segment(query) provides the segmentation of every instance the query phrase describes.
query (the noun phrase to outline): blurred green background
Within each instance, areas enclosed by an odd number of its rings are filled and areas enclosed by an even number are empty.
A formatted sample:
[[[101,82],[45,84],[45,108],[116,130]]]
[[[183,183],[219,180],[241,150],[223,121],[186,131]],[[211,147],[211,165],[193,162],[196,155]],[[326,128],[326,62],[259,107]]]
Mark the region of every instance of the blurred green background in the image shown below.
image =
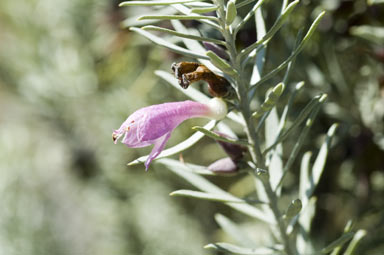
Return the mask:
[[[150,148],[129,149],[121,144],[113,145],[111,134],[134,110],[150,104],[186,99],[183,95],[152,74],[155,69],[170,70],[171,63],[177,60],[178,56],[153,45],[143,38],[119,27],[124,19],[142,13],[143,9],[117,8],[118,1],[74,0],[1,0],[0,6],[0,254],[31,255],[53,254],[57,255],[104,254],[210,254],[202,248],[206,243],[226,239],[213,220],[214,213],[220,211],[245,224],[256,237],[266,230],[256,222],[248,222],[228,209],[213,203],[168,197],[171,191],[190,186],[154,163],[148,173],[143,166],[127,167],[126,163],[149,152]],[[357,227],[367,229],[368,233],[360,248],[360,254],[384,254],[384,34],[384,4],[368,5],[365,0],[345,1],[337,0],[317,1],[303,0],[286,27],[271,42],[267,57],[266,69],[273,68],[287,56],[293,44],[298,30],[309,25],[314,16],[322,9],[329,11],[312,42],[297,59],[291,81],[305,80],[307,89],[296,101],[297,112],[313,95],[323,92],[328,93],[329,99],[315,125],[306,149],[318,149],[322,136],[333,122],[340,122],[340,130],[318,191],[318,208],[313,229],[313,237],[320,246],[338,237],[347,221],[355,218]],[[207,165],[225,154],[209,139],[204,139],[197,147],[187,151],[183,157],[188,161]],[[220,177],[211,179],[241,197],[254,187],[245,175],[231,179]],[[167,145],[175,144],[192,133],[191,124],[202,124],[203,120],[189,120],[177,129]],[[266,25],[270,27],[279,9],[278,1],[269,1],[265,8]],[[254,38],[254,25],[250,24],[246,31],[239,35],[239,44],[248,45]],[[289,196],[294,196],[297,186],[297,177],[293,171],[284,187]]]

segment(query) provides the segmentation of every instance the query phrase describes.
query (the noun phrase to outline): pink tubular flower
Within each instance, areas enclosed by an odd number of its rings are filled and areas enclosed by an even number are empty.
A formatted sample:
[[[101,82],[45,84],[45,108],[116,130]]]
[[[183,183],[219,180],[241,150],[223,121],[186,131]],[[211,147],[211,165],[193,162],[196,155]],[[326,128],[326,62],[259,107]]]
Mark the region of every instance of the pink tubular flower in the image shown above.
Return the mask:
[[[209,118],[218,120],[224,118],[227,113],[226,103],[221,98],[213,98],[206,104],[191,101],[173,102],[149,106],[138,110],[128,117],[128,119],[123,123],[119,129],[114,131],[112,135],[115,144],[119,138],[123,136],[122,143],[123,143],[132,148],[145,147],[154,144],[154,146],[148,158],[145,163],[146,170],[148,169],[150,162],[160,154],[174,129],[185,120],[190,118],[201,117]]]

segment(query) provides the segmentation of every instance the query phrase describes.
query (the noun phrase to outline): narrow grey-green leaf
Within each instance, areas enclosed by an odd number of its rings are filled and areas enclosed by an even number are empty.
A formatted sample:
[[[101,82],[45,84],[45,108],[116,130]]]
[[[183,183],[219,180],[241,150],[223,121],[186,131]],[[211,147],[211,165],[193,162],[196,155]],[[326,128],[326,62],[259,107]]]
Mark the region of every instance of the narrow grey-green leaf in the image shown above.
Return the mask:
[[[143,15],[138,18],[138,20],[145,20],[149,19],[162,20],[208,20],[215,21],[219,20],[217,18],[212,16],[196,15]]]
[[[243,230],[239,228],[239,226],[230,219],[225,216],[221,214],[215,214],[215,219],[218,224],[224,231],[225,232],[238,243],[247,247],[254,247],[255,243],[245,234]]]
[[[231,25],[235,19],[237,15],[237,11],[236,7],[235,2],[234,0],[229,0],[227,4],[226,13],[225,21],[227,25]]]
[[[181,47],[173,44],[161,38],[141,29],[133,27],[129,28],[131,30],[138,33],[142,35],[154,43],[169,49],[175,52],[189,57],[205,59],[209,59],[207,56],[201,55],[194,52]]]
[[[153,1],[126,1],[119,4],[119,7],[130,6],[151,6],[166,5],[179,4],[183,4],[187,3],[196,2],[200,0],[170,0],[172,1],[166,0],[155,0]]]
[[[146,30],[157,31],[158,31],[166,33],[180,37],[194,40],[211,42],[216,44],[225,45],[225,42],[220,40],[214,39],[198,36],[193,35],[184,33],[181,33],[173,30],[151,25],[149,26],[145,26],[140,29]]]
[[[295,7],[299,2],[299,0],[296,0],[287,6],[287,7],[284,11],[278,18],[274,24],[271,28],[265,35],[265,36],[254,43],[243,50],[242,50],[238,56],[239,59],[242,59],[250,53],[259,46],[264,43],[270,40],[283,25]]]
[[[344,255],[354,255],[355,250],[357,247],[357,246],[361,240],[361,239],[365,237],[367,233],[365,230],[358,230],[354,236],[352,240],[348,246],[345,252],[344,251]]]
[[[189,148],[195,144],[201,139],[202,139],[205,135],[199,132],[195,132],[194,134],[187,139],[180,143],[168,149],[162,151],[156,159],[159,159],[177,154]],[[147,154],[147,156],[143,156],[127,164],[130,165],[134,165],[138,164],[143,163],[147,160],[148,156]],[[215,126],[216,122],[214,119],[207,124],[203,127],[208,130],[213,129],[214,125]]]
[[[291,126],[278,137],[273,144],[267,147],[264,152],[265,153],[274,148],[277,144],[281,143],[284,139],[286,139],[289,134],[296,128],[305,120],[306,120],[315,107],[319,105],[320,102],[319,102],[322,97],[321,95],[314,97],[304,108],[299,114]]]
[[[382,4],[384,4],[384,0],[369,0],[367,1],[369,5]]]
[[[284,90],[284,86],[285,87],[283,83],[280,83],[273,88],[273,89],[268,95],[257,111],[252,114],[252,117],[256,117],[256,118],[260,117],[265,113],[273,108],[276,104],[279,98]]]
[[[325,140],[322,146],[321,147],[312,169],[312,174],[310,179],[311,183],[311,188],[305,192],[308,198],[312,195],[315,188],[319,182],[325,165],[329,149],[330,149],[331,143],[336,131],[338,124],[333,124],[329,129]]]
[[[136,20],[142,15],[140,14],[133,14],[135,15],[129,17],[121,22],[121,27],[124,28],[131,27],[135,27],[153,24],[160,22],[159,20]],[[176,11],[174,8],[167,6],[163,7],[165,8],[160,8],[156,9],[156,13],[153,12],[153,10],[150,11],[152,12],[147,14],[149,14],[153,13],[159,15],[159,14],[166,15],[172,15],[177,13],[177,9]]]
[[[360,37],[375,43],[382,45],[384,42],[384,28],[381,26],[375,26],[364,25],[360,26],[351,27],[350,32],[352,35]]]
[[[268,248],[251,248],[243,247],[228,243],[217,243],[213,244],[209,244],[204,247],[204,248],[209,249],[213,249],[221,251],[228,252],[232,254],[247,255],[271,255],[276,254],[276,250],[275,250]]]
[[[300,150],[302,146],[303,145],[307,135],[313,124],[314,120],[316,117],[320,109],[321,104],[323,103],[326,97],[324,97],[324,95],[317,99],[319,104],[315,105],[313,109],[310,113],[307,119],[304,127],[299,135],[299,136],[295,144],[293,149],[290,154],[288,160],[285,165],[283,171],[283,175],[277,187],[281,187],[282,184],[285,177],[290,169]]]
[[[264,66],[265,61],[265,57],[266,47],[261,47],[256,50],[256,49],[252,52],[250,53],[249,57],[255,56],[255,60],[253,64],[253,68],[251,76],[250,84],[254,84],[260,80]],[[255,17],[255,25],[257,37],[257,41],[265,36],[266,32],[265,24],[261,8],[260,8],[256,10]],[[253,98],[255,91],[255,90],[248,94],[250,98]]]
[[[185,5],[181,4],[174,4],[176,5],[172,5],[172,7],[179,11],[181,13],[185,15],[192,16],[200,16],[202,15],[195,14],[191,12],[191,8],[189,8]],[[204,23],[211,26],[216,29],[220,31],[221,31],[221,28],[217,23],[210,20],[204,19],[200,19],[199,22]],[[201,2],[200,4],[205,4]],[[208,6],[206,5],[201,5],[204,6]],[[198,3],[197,1],[196,3]]]
[[[251,3],[257,1],[255,0],[244,0],[238,3],[236,3],[236,8],[240,8]]]
[[[302,211],[298,216],[298,220],[303,230],[309,235],[309,234],[311,230],[311,224],[315,214],[316,210],[316,206],[317,198],[315,197],[311,197],[307,204],[303,207]],[[296,218],[295,216],[294,220]]]
[[[240,30],[246,23],[255,13],[258,8],[263,4],[265,0],[259,0],[247,14],[237,26],[234,33],[236,35]]]
[[[232,76],[237,74],[236,70],[233,69],[225,60],[221,58],[216,54],[212,51],[207,51],[206,54],[208,56],[212,63],[214,65],[225,73]]]
[[[228,138],[226,138],[217,134],[218,133],[213,132],[202,127],[196,126],[194,127],[192,127],[192,129],[203,133],[207,136],[213,138],[213,139],[229,143],[235,144],[248,146],[249,145],[247,141],[239,140]]]
[[[191,10],[191,13],[195,13],[200,14],[216,11],[218,8],[217,6],[213,6],[211,7],[192,8]]]
[[[312,152],[308,151],[303,156],[301,161],[300,174],[299,194],[299,196],[301,199],[304,205],[306,205],[309,198],[306,195],[306,191],[308,188],[310,182],[309,178],[310,172],[310,161],[312,154]]]
[[[288,207],[286,212],[285,215],[286,219],[289,220],[296,216],[301,210],[302,208],[302,203],[300,199],[296,199],[292,201]]]
[[[184,179],[199,189],[205,192],[216,194],[221,194],[229,196],[236,198],[236,197],[226,192],[202,177],[193,173],[189,170],[187,165],[182,163],[178,161],[167,158],[157,160],[157,162],[166,166],[170,170]],[[274,224],[274,219],[265,214],[259,209],[253,206],[247,204],[235,203],[224,203],[227,205],[240,212],[244,214],[258,219],[265,222]]]
[[[353,220],[349,220],[344,228],[344,233],[352,232],[351,231],[354,224]],[[338,245],[340,246],[335,247],[332,251],[331,255],[339,255],[339,254],[342,249],[342,245]]]
[[[351,240],[354,235],[354,233],[352,232],[347,232],[349,233],[345,233],[340,237],[321,250],[321,252],[326,254],[327,253],[331,252],[331,251],[339,246],[341,246],[350,240]]]
[[[211,3],[201,2],[193,2],[189,3],[183,4],[183,6],[187,6],[187,8],[208,8],[217,6]],[[185,14],[187,13],[181,12]]]
[[[268,166],[269,175],[270,175],[269,181],[272,189],[276,191],[277,195],[279,195],[281,189],[276,189],[280,179],[281,179],[283,172],[283,162],[281,157],[283,153],[283,147],[279,143],[271,153],[267,156],[270,162]],[[265,121],[265,140],[266,146],[271,145],[276,140],[278,135],[279,117],[275,106],[270,112],[268,116]]]
[[[326,12],[321,12],[312,24],[307,33],[299,45],[291,54],[286,60],[277,67],[261,78],[257,83],[250,86],[249,90],[252,90],[265,81],[275,76],[275,74],[282,70],[283,69],[299,54],[306,44],[309,41],[317,27],[323,17],[325,13]]]
[[[178,190],[171,193],[170,192],[170,196],[181,196],[194,198],[219,202],[232,203],[247,203],[243,200],[238,198],[236,198],[233,196],[229,196],[221,194],[217,194],[202,192],[190,190]]]
[[[316,210],[316,206],[317,198],[315,197],[311,197],[309,201],[308,201],[305,205],[303,201],[303,207],[300,214],[299,214],[292,219],[289,223],[287,227],[287,232],[286,230],[287,235],[291,235],[298,220],[300,222],[302,229],[305,233],[309,234],[311,223],[314,216]]]

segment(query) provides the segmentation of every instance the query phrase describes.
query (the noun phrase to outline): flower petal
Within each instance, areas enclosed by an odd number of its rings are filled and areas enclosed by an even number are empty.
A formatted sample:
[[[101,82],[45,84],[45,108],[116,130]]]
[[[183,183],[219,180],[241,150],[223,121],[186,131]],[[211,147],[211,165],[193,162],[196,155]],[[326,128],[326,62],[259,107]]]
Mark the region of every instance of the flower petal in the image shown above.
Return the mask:
[[[161,152],[164,148],[166,144],[166,142],[169,140],[171,133],[170,131],[163,136],[159,138],[154,142],[154,146],[152,150],[145,163],[146,171],[147,171],[150,164],[152,160],[156,158]]]

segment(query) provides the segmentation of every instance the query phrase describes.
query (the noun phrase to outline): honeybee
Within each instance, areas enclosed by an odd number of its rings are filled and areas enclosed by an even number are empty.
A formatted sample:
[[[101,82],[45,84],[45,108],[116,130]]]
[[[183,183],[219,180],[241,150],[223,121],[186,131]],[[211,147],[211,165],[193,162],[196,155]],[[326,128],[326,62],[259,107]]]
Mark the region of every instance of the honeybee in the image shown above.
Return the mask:
[[[178,80],[181,87],[187,89],[191,83],[203,80],[208,83],[208,90],[211,95],[215,97],[229,97],[233,96],[233,89],[229,82],[223,77],[215,74],[204,65],[194,62],[180,62],[178,63],[173,63],[171,67],[175,75]]]

